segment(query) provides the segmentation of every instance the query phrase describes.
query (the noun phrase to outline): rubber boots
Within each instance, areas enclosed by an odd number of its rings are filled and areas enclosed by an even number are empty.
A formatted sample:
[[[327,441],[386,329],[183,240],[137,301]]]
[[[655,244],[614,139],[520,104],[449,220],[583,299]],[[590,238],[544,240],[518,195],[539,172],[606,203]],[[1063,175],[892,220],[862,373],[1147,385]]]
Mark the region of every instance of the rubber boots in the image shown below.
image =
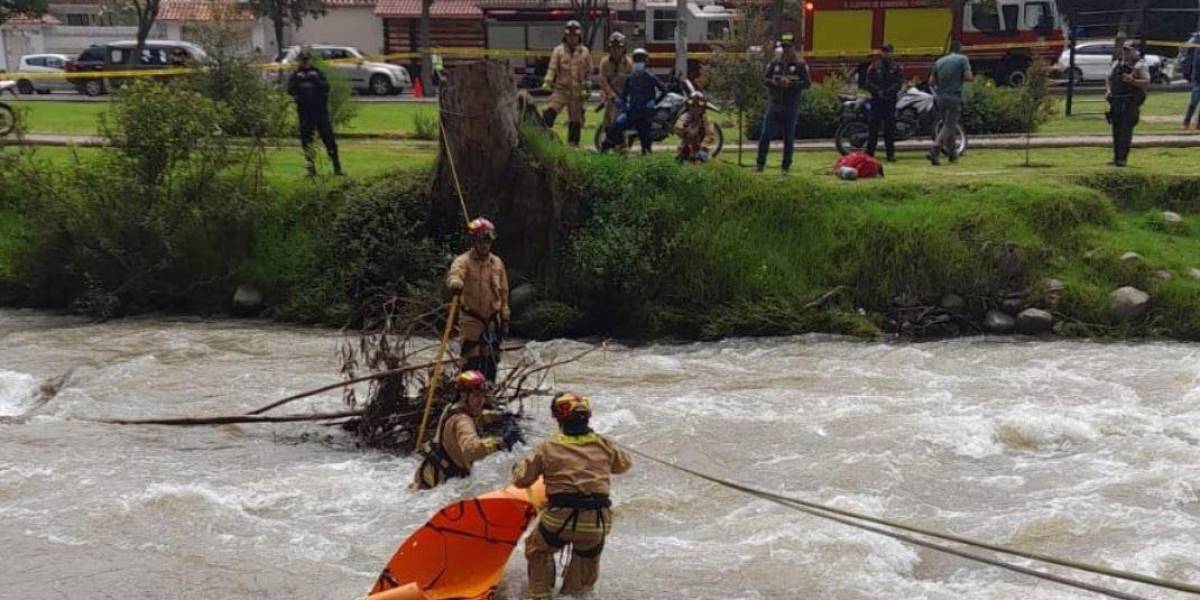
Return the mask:
[[[569,145],[576,147],[580,146],[582,127],[581,123],[570,122],[572,123],[568,123],[568,141]]]

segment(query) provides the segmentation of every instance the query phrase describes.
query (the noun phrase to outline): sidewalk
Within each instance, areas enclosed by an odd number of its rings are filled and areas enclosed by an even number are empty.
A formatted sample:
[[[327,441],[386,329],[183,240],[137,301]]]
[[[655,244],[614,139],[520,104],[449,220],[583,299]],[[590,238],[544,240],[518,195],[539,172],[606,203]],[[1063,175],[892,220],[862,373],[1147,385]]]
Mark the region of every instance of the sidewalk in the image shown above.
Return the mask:
[[[26,134],[22,140],[7,138],[0,140],[0,144],[19,144],[35,146],[71,146],[92,147],[105,145],[104,139],[97,136],[90,136],[55,134]],[[1034,136],[1029,145],[1033,148],[1111,147],[1113,141],[1109,135],[1069,135],[1065,136]],[[1133,147],[1168,147],[1181,148],[1200,147],[1200,134],[1191,133],[1134,135]],[[970,136],[969,149],[1023,149],[1027,143],[1024,135],[988,135]],[[342,140],[387,141],[408,145],[436,147],[435,141],[420,141],[399,135],[375,134],[338,134]],[[798,140],[794,146],[797,152],[833,152],[835,148],[832,140]],[[931,144],[927,139],[896,142],[899,150],[925,150]],[[736,141],[727,139],[724,152],[737,151]],[[298,145],[295,140],[275,140],[276,144],[287,146]],[[741,145],[744,151],[755,151],[758,145],[752,142]],[[782,142],[772,142],[772,149],[782,149]]]

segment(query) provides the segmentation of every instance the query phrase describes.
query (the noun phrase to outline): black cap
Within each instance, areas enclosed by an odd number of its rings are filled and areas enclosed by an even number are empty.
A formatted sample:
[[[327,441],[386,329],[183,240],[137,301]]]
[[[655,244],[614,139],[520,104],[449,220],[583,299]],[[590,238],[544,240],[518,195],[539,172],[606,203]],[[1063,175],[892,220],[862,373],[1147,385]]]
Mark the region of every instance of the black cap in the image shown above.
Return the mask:
[[[890,43],[885,43],[879,48],[883,52],[893,52],[894,49],[892,44]]]

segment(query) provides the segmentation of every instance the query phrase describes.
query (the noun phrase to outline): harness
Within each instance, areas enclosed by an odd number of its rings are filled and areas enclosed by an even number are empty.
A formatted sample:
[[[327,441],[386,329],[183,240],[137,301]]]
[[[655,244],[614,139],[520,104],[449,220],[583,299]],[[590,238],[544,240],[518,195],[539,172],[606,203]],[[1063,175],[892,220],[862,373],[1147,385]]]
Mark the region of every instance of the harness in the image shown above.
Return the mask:
[[[539,520],[538,529],[548,545],[557,550],[570,544],[560,536],[568,527],[573,531],[578,530],[581,511],[594,511],[596,516],[594,524],[595,529],[604,533],[605,537],[610,526],[603,511],[611,507],[612,503],[609,495],[575,492],[551,494],[548,498],[548,507],[572,510],[557,529],[551,529],[546,523],[545,517]],[[589,433],[572,437],[561,433],[556,438],[556,442],[572,445],[593,442],[604,443],[603,438],[594,433]],[[583,558],[596,558],[603,552],[604,537],[596,547],[586,550],[573,549],[573,553]]]
[[[441,440],[445,425],[450,417],[460,414],[466,414],[461,409],[456,407],[452,404],[446,407],[439,419],[437,429],[434,437],[430,442],[424,458],[418,470],[420,482],[426,489],[430,489],[451,478],[463,478],[469,476],[470,471],[463,468],[453,461],[443,448]]]
[[[478,340],[463,340],[460,351],[462,355],[466,355],[473,351],[476,347],[483,346],[484,350],[484,356],[493,357],[498,354],[502,343],[501,329],[499,321],[499,312],[494,313],[489,319],[468,308],[464,306],[459,308],[461,313],[484,324],[483,332]]]

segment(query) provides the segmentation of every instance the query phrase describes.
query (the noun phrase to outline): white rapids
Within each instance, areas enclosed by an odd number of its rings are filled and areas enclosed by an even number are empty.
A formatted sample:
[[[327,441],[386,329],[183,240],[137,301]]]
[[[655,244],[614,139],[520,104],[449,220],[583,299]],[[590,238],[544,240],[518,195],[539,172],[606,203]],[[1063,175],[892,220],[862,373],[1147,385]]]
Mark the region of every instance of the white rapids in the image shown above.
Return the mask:
[[[1053,342],[982,338],[922,344],[887,344],[810,336],[671,346],[614,347],[558,369],[552,383],[593,397],[597,429],[637,448],[713,474],[803,498],[1028,549],[1194,583],[1200,579],[1200,347],[1194,344]],[[352,600],[362,596],[401,540],[444,503],[502,485],[516,456],[502,453],[483,461],[472,478],[417,495],[407,490],[415,461],[360,449],[336,430],[309,424],[227,426],[216,428],[117,427],[72,420],[79,416],[131,417],[236,414],[336,379],[336,333],[260,322],[136,318],[99,325],[26,311],[0,311],[0,549],[0,597],[17,599],[312,598]],[[642,462],[615,485],[616,527],[605,552],[597,599],[1083,599],[1089,594],[968,562],[811,517]],[[524,588],[524,562],[517,551],[499,598],[520,598]],[[341,396],[334,392],[294,404],[286,412],[338,409]],[[584,345],[556,341],[530,346],[544,356],[566,356]],[[70,372],[62,391],[42,405],[35,400],[41,384]],[[1111,585],[1148,598],[1188,597],[1132,584]],[[551,426],[539,400],[537,428]]]

